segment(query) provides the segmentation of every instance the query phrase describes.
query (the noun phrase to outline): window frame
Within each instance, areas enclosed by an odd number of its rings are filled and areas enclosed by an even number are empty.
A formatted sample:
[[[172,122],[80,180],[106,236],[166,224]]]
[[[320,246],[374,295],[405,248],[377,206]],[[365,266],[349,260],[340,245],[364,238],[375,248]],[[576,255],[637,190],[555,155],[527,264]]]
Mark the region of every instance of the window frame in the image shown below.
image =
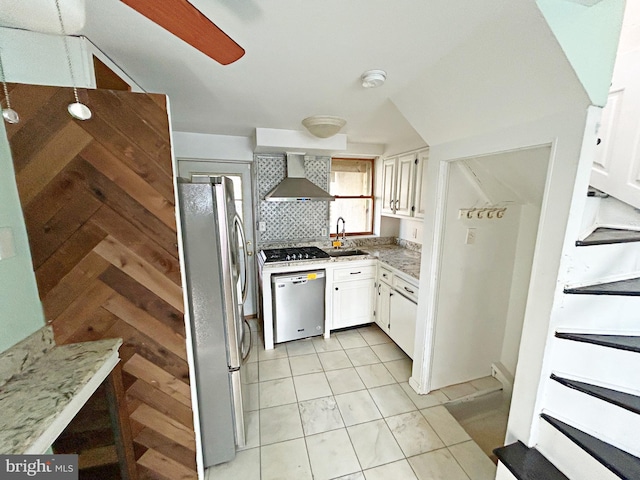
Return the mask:
[[[336,200],[341,199],[370,199],[371,203],[371,221],[369,227],[370,231],[360,232],[347,232],[346,235],[351,236],[358,236],[373,235],[373,229],[375,221],[375,158],[351,157],[331,157],[331,165],[332,165],[333,160],[348,161],[363,161],[371,163],[371,176],[370,195],[349,196],[333,195]],[[336,233],[331,233],[331,228],[329,228],[330,238],[338,237]],[[330,167],[330,174],[332,171],[331,166]]]

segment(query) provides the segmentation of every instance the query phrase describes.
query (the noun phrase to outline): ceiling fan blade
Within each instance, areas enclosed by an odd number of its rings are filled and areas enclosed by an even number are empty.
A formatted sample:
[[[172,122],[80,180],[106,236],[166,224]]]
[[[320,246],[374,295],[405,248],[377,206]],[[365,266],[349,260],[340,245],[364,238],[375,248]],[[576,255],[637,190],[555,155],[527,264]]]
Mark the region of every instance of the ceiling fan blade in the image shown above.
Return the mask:
[[[227,65],[236,61],[244,55],[245,50],[233,40],[196,8],[186,0],[120,0],[124,3],[152,21],[178,37],[211,58],[223,65]]]

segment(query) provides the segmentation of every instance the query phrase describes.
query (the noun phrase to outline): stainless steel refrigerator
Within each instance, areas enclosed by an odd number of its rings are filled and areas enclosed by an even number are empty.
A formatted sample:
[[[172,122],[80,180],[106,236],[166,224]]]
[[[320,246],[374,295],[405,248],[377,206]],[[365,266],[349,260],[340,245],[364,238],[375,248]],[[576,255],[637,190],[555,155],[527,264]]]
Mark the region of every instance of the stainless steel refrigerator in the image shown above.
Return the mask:
[[[246,384],[246,362],[251,346],[251,332],[243,314],[243,303],[246,297],[247,252],[242,223],[235,209],[232,181],[225,177],[204,177],[201,183],[188,182],[182,179],[178,183],[186,272],[186,286],[193,345],[198,406],[205,468],[234,459],[236,448],[244,446],[246,433],[245,415],[247,396],[242,394]]]

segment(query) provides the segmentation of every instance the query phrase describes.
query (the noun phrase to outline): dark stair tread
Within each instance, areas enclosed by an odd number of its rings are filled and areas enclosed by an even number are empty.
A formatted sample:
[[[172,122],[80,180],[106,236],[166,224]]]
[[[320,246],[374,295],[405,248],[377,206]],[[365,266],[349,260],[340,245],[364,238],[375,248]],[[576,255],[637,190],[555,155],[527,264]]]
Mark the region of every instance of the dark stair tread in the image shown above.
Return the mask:
[[[494,449],[494,453],[498,458],[518,480],[568,480],[568,478],[557,469],[550,461],[534,448],[529,448],[519,441],[512,444]]]
[[[637,414],[640,414],[640,397],[638,396],[603,387],[598,386],[583,382],[568,379],[552,374],[550,378],[569,388],[579,391]]]
[[[640,296],[640,278],[633,278],[624,280],[580,287],[565,287],[564,293],[571,294],[611,295],[630,296]]]
[[[640,459],[616,447],[594,437],[547,414],[541,414],[541,417],[553,426],[586,452],[619,477],[625,480],[635,480],[640,479]]]
[[[640,242],[640,231],[632,230],[598,227],[589,235],[585,239],[576,241],[576,246],[585,246],[609,244],[635,242]]]
[[[609,197],[609,194],[590,186],[588,189],[587,196],[590,197],[594,197],[605,198]]]
[[[558,338],[593,344],[602,346],[612,348],[640,353],[640,337],[636,336],[610,335],[591,334],[569,333],[556,332],[555,336]]]

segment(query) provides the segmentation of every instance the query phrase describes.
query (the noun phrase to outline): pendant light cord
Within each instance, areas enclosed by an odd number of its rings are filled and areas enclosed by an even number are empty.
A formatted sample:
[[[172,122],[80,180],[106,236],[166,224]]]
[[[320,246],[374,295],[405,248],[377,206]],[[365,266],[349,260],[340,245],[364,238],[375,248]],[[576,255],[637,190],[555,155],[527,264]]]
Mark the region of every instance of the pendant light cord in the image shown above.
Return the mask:
[[[67,58],[67,61],[70,73],[73,88],[74,96],[76,103],[79,103],[79,100],[74,71],[71,59],[71,54],[70,49],[68,43],[67,37],[60,6],[59,0],[55,0],[56,7],[59,21]]]
[[[0,47],[0,79],[2,83],[3,87],[4,96],[6,101],[7,109],[11,109],[10,99],[6,82],[4,70],[1,52],[2,54],[2,50]]]

